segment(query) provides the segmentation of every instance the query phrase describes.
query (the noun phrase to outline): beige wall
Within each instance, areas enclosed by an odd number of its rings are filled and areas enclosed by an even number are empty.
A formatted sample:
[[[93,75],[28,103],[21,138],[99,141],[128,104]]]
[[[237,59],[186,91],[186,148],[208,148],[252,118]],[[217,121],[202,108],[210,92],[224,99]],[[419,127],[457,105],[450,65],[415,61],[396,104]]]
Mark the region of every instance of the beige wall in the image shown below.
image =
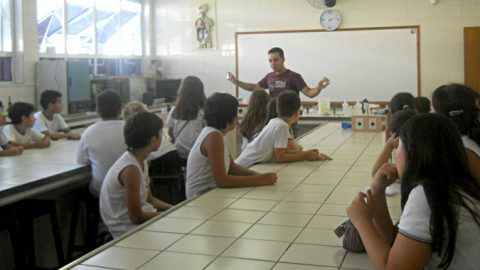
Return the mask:
[[[310,6],[306,0],[216,0],[217,50],[201,50],[195,49],[193,22],[195,18],[196,2],[192,1],[164,0],[155,0],[155,41],[156,55],[161,59],[163,76],[167,78],[179,78],[192,74],[199,76],[205,83],[207,92],[222,91],[234,94],[234,87],[225,80],[226,71],[234,71],[235,66],[234,51],[234,32],[241,31],[312,29],[320,29],[319,16],[322,10]],[[480,0],[439,0],[437,5],[431,5],[429,0],[338,0],[335,8],[341,12],[343,21],[341,28],[375,27],[388,26],[421,25],[421,63],[422,95],[429,97],[435,88],[444,83],[464,81],[463,53],[463,28],[467,26],[480,26]],[[259,74],[259,78],[264,74]]]

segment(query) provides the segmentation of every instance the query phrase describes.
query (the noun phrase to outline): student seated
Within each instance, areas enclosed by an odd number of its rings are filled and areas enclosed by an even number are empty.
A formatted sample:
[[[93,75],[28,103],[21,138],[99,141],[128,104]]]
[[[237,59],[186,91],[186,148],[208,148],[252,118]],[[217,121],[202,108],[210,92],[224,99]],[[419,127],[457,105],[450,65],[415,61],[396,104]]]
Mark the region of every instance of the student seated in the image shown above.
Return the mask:
[[[433,93],[432,97],[433,107],[435,112],[451,119],[459,129],[468,159],[471,171],[478,183],[480,183],[480,122],[479,115],[480,109],[476,105],[478,94],[473,90],[465,85],[457,84],[450,84],[438,87]]]
[[[375,269],[439,269],[477,269],[480,265],[480,195],[480,186],[473,178],[469,170],[467,159],[458,130],[446,117],[435,114],[422,114],[409,119],[400,131],[398,148],[396,154],[396,167],[385,163],[378,171],[372,181],[371,189],[366,194],[359,193],[347,209],[347,213],[359,233],[366,250]],[[402,214],[400,218],[397,231],[390,216],[385,197],[385,188],[399,177],[401,181],[402,188],[401,201]]]
[[[91,165],[92,174],[92,178],[89,185],[90,192],[94,197],[98,198],[103,181],[108,170],[119,157],[124,153],[127,148],[122,134],[123,132],[124,122],[120,120],[121,108],[121,98],[117,92],[112,90],[107,90],[99,94],[97,98],[97,105],[96,112],[101,118],[101,120],[90,126],[84,131],[81,137],[77,154],[77,163],[82,164]]]
[[[161,144],[158,150],[151,153],[147,159],[149,161],[150,161],[163,156],[171,152],[176,152],[176,148],[175,147],[170,141],[167,135],[162,130],[161,133],[162,138],[161,139]],[[132,101],[125,105],[125,106],[123,110],[123,119],[125,120],[132,115],[138,112],[143,111],[147,111],[146,105],[141,102],[137,101]],[[177,154],[174,155],[177,156]]]
[[[392,115],[398,111],[400,111],[404,109],[410,109],[414,110],[415,106],[414,97],[411,93],[405,92],[399,92],[393,96],[389,104],[390,106],[390,111],[387,113],[385,121],[385,140],[387,140],[390,136],[391,131],[390,130],[389,123],[390,125]]]
[[[3,130],[4,135],[7,141],[17,146],[21,146],[25,149],[40,148],[46,148],[50,146],[50,141],[49,137],[31,128],[34,126],[35,120],[34,115],[33,117],[34,108],[32,104],[21,102],[16,102],[10,107],[8,111],[8,115],[11,120],[11,124],[4,127]]]
[[[4,115],[0,115],[0,157],[3,156],[14,156],[22,154],[23,150],[23,146],[16,146],[12,143],[7,140],[3,133],[3,127],[6,123],[6,116]]]
[[[80,134],[75,133],[70,130],[60,113],[62,109],[62,95],[60,92],[52,90],[45,90],[41,95],[40,99],[40,103],[43,109],[43,110],[36,113],[34,115],[36,119],[34,129],[48,136],[53,140],[57,140],[63,138],[75,140],[80,140]]]
[[[271,119],[278,118],[277,105],[277,98],[271,98],[267,105],[267,120],[266,120],[264,125],[268,124],[268,123]],[[303,151],[303,147],[295,140],[293,132],[292,127],[289,128],[290,136],[288,139],[287,150],[287,152],[291,153],[295,153]]]
[[[430,100],[426,97],[418,96],[420,97],[415,97],[414,100],[415,111],[419,114],[424,113],[430,113],[431,109],[431,104]]]
[[[204,86],[202,82],[198,77],[192,76],[186,76],[181,82],[178,92],[178,96],[175,103],[175,107],[170,112],[167,119],[168,127],[168,133],[174,142],[179,155],[182,160],[182,163],[186,163],[190,151],[196,139],[205,125],[204,120],[204,107],[206,98],[204,92]]]
[[[243,151],[248,143],[252,141],[257,134],[262,130],[266,123],[266,119],[267,115],[266,111],[269,100],[269,94],[264,90],[254,90],[250,96],[249,100],[248,109],[243,119],[239,125],[239,132],[243,137],[241,149]]]
[[[277,111],[280,117],[272,119],[268,123],[254,140],[248,144],[244,151],[238,157],[235,162],[242,166],[249,167],[257,163],[274,162],[289,162],[305,160],[313,161],[320,160],[331,160],[331,158],[315,149],[305,151],[301,150],[293,153],[287,150],[288,141],[290,137],[290,127],[293,123],[297,122],[300,117],[300,108],[301,104],[299,96],[294,91],[284,91],[277,97]]]
[[[205,114],[206,126],[199,135],[192,148],[188,157],[186,177],[186,197],[189,198],[204,193],[209,190],[216,187],[235,187],[265,185],[271,185],[276,182],[277,176],[275,173],[268,173],[260,174],[236,164],[230,155],[224,140],[224,135],[228,132],[235,129],[238,119],[237,114],[238,106],[238,102],[233,96],[223,93],[215,93],[206,100]]]
[[[398,145],[398,135],[401,128],[403,124],[411,118],[416,115],[415,111],[408,109],[404,109],[393,114],[391,120],[390,125],[390,133],[388,138],[381,153],[377,159],[372,169],[372,177],[374,177],[377,172],[383,165],[383,164],[388,163],[392,160],[394,163],[394,152]]]
[[[157,215],[162,211],[172,206],[152,196],[149,186],[149,182],[147,178],[148,166],[145,160],[151,152],[158,150],[161,143],[161,138],[160,134],[163,124],[161,119],[153,113],[142,111],[131,116],[126,121],[123,133],[128,150],[116,161],[108,171],[101,189],[100,198],[100,212],[103,220],[113,237],[116,238],[120,236],[137,225],[142,223]]]

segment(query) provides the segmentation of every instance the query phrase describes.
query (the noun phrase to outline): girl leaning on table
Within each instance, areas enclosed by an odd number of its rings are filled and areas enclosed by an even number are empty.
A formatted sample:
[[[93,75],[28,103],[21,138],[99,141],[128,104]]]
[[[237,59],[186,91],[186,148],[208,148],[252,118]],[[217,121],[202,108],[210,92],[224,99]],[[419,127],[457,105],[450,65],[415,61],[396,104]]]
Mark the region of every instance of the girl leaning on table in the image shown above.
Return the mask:
[[[405,123],[399,134],[399,144],[396,154],[396,168],[389,164],[384,164],[372,179],[371,190],[366,193],[359,193],[347,209],[347,213],[359,233],[375,269],[480,269],[480,190],[480,186],[474,179],[469,169],[467,159],[458,130],[452,122],[445,117],[434,114],[417,115]],[[401,181],[401,206],[403,211],[396,231],[389,214],[385,197],[385,188],[399,177]]]

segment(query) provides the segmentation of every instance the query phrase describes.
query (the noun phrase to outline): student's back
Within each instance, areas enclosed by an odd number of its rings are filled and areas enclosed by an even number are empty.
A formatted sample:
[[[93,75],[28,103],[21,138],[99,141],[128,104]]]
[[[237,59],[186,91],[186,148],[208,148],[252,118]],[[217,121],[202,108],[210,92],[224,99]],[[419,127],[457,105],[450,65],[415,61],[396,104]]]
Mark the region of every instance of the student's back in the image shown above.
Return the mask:
[[[104,179],[109,169],[120,156],[124,153],[127,148],[123,136],[123,132],[124,122],[121,120],[101,120],[87,128],[82,135],[79,145],[77,160],[79,164],[90,164],[92,168],[92,180],[90,183],[90,190],[92,194],[98,197]]]
[[[280,118],[273,118],[268,123],[256,137],[254,140],[249,143],[235,161],[238,164],[245,167],[249,167],[257,163],[266,163],[275,162],[274,149],[277,148],[286,148],[290,137],[289,126],[285,121]]]
[[[81,137],[77,154],[77,162],[80,164],[90,164],[92,168],[92,179],[90,183],[90,191],[95,197],[99,196],[100,191],[103,181],[108,170],[113,164],[123,153],[127,148],[123,136],[123,132],[124,122],[119,119],[121,111],[121,99],[118,93],[112,90],[108,90],[101,93],[97,98],[97,111],[102,118],[102,120],[87,128],[84,132]]]

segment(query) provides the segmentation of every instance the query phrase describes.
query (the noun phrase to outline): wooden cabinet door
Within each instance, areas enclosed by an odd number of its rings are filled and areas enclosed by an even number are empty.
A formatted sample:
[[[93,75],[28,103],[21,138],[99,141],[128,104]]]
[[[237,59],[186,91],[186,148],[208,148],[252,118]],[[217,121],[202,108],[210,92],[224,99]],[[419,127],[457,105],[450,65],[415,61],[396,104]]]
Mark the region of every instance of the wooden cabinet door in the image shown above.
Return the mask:
[[[465,62],[465,84],[480,93],[480,27],[464,27],[464,52]]]

